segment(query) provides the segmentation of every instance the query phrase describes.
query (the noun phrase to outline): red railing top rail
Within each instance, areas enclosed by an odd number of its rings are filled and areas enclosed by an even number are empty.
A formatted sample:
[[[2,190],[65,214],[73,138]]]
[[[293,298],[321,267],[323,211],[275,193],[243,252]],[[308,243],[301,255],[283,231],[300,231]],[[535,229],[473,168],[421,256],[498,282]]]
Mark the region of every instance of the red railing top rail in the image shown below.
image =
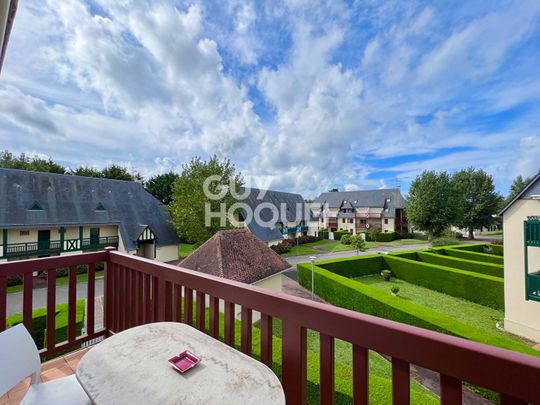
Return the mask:
[[[540,402],[540,359],[514,352],[388,320],[309,300],[271,291],[258,287],[216,277],[190,270],[114,251],[110,251],[111,262],[175,283],[187,286],[193,289],[249,308],[293,324],[313,330],[441,373],[448,376],[490,389],[503,394]]]

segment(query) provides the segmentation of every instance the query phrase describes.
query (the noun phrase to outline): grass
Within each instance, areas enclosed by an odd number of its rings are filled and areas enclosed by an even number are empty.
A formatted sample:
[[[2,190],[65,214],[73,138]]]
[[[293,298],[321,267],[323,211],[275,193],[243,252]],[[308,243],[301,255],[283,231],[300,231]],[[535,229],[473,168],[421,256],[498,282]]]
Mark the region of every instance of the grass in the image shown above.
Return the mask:
[[[46,346],[46,322],[47,308],[40,308],[32,311],[32,330],[31,334],[38,348],[41,349]],[[58,304],[56,307],[55,325],[56,331],[56,344],[67,340],[68,326],[68,303],[63,304]],[[76,300],[76,336],[80,335],[82,329],[85,310],[85,299]],[[10,327],[21,323],[23,319],[23,314],[21,313],[7,317],[6,321],[7,327]]]
[[[290,251],[281,255],[281,256],[286,257],[296,256],[307,255],[315,254],[319,252],[319,251],[307,246],[305,244],[301,245],[297,246],[299,247],[293,246]]]
[[[179,248],[179,254],[180,258],[184,258],[186,257],[193,252],[196,248],[195,244],[180,243]]]
[[[385,282],[380,275],[360,276],[352,279],[382,291],[390,292],[391,286],[397,286],[400,288],[399,295],[400,299],[408,301],[431,308],[466,324],[492,332],[513,340],[520,343],[527,343],[516,336],[507,333],[501,330],[496,328],[496,322],[504,320],[504,311],[491,308],[462,299],[454,297],[426,288],[392,277],[391,281]]]
[[[16,285],[7,287],[7,293],[12,293],[21,292],[23,289],[23,284]],[[69,280],[67,275],[63,277],[57,277],[56,281],[56,285],[59,286],[63,285],[67,285]],[[80,274],[76,275],[77,282],[87,282],[88,278],[88,273]],[[104,277],[104,271],[96,271],[95,273],[96,279]]]

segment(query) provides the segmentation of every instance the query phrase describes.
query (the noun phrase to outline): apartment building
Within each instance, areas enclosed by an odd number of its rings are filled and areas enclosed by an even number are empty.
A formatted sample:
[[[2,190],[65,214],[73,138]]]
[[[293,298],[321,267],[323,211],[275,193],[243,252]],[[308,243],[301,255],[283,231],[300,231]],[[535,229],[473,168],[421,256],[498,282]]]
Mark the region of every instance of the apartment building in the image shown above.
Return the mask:
[[[317,197],[310,206],[317,224],[317,229],[327,229],[331,231],[349,231],[354,234],[376,228],[384,232],[408,232],[409,226],[405,211],[405,200],[399,188],[390,189],[368,190],[336,192],[326,192]]]

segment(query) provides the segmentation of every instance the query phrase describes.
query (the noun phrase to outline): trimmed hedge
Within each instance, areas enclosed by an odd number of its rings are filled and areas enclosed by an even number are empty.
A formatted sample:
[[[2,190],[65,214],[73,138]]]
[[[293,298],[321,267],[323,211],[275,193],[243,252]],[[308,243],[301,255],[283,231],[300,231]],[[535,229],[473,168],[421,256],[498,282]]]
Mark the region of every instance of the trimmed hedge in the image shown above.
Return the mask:
[[[381,233],[377,235],[377,241],[380,242],[390,242],[399,238],[397,232],[381,232]]]
[[[453,296],[462,298],[479,304],[498,309],[504,309],[504,280],[500,278],[458,269],[437,265],[425,263],[391,255],[385,255],[384,260],[388,268],[401,280]]]
[[[324,300],[334,305],[364,313],[436,331],[511,350],[539,357],[540,352],[500,335],[464,323],[430,308],[400,298],[361,283],[333,273],[317,265],[315,269],[315,293]],[[311,265],[307,263],[301,263],[297,265],[298,279],[301,285],[311,290]],[[399,261],[399,258],[392,258]]]
[[[484,249],[486,245],[485,243],[474,243],[470,244],[464,244],[453,246],[451,247],[454,249],[458,249],[463,250],[480,253],[485,253]]]
[[[504,278],[504,269],[502,265],[493,264],[456,258],[423,251],[415,252],[419,260],[426,263],[444,266],[488,275],[496,277]]]
[[[340,241],[342,236],[345,235],[352,235],[352,232],[344,231],[337,231],[333,232],[334,241]]]
[[[438,253],[442,253],[452,257],[456,257],[462,259],[477,261],[496,264],[503,265],[504,263],[504,258],[500,256],[490,254],[473,252],[465,250],[458,249],[445,247],[439,250],[437,249],[431,249]]]
[[[359,257],[353,257],[316,262],[318,266],[327,270],[345,277],[358,277],[366,275],[377,274],[384,269],[385,264],[382,256],[377,254],[367,255]]]
[[[492,250],[492,254],[499,256],[504,256],[504,246],[502,245],[492,244],[488,245],[490,246]]]

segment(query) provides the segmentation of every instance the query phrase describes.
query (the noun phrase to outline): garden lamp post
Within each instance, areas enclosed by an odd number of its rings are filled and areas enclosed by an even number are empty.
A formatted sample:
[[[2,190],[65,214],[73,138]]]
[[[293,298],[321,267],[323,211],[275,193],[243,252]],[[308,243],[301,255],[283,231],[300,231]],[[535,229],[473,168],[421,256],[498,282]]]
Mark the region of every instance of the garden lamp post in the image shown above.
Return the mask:
[[[314,298],[314,261],[317,259],[316,256],[310,256],[310,258],[312,266],[312,270],[311,287],[311,295],[312,301]]]

